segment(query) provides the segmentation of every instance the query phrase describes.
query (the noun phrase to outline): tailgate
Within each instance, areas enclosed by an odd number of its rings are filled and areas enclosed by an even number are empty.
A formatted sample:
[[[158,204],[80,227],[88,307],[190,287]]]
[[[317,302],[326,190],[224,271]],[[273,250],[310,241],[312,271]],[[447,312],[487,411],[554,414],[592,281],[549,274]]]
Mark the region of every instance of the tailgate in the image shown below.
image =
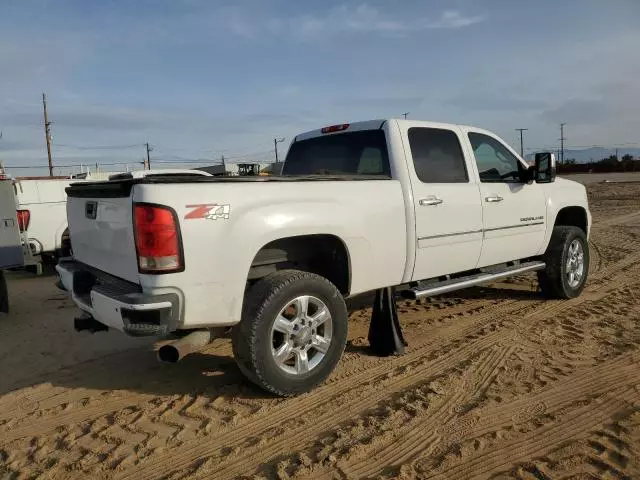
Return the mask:
[[[122,279],[137,283],[139,279],[132,220],[132,184],[128,182],[100,182],[76,184],[68,188],[67,214],[73,257],[78,261]]]

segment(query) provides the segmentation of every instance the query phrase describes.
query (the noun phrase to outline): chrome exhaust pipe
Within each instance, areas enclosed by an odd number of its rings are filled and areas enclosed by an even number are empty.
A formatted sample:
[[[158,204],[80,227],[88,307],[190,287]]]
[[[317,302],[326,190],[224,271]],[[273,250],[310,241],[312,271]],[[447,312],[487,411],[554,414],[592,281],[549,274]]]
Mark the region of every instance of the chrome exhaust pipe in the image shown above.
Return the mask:
[[[164,345],[158,350],[158,360],[167,363],[177,363],[187,355],[200,350],[209,344],[214,339],[210,330],[196,330],[181,338]]]

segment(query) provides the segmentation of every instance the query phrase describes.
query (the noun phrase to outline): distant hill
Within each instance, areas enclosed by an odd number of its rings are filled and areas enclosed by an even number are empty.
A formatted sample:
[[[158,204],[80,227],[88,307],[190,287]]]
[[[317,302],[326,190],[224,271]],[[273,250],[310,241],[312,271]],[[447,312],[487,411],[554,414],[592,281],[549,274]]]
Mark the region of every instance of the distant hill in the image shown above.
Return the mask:
[[[565,150],[564,159],[575,159],[577,163],[585,163],[598,161],[616,154],[616,149],[607,147],[593,147],[585,149]],[[618,148],[618,158],[621,159],[624,155],[628,154],[636,158],[640,158],[640,148]]]

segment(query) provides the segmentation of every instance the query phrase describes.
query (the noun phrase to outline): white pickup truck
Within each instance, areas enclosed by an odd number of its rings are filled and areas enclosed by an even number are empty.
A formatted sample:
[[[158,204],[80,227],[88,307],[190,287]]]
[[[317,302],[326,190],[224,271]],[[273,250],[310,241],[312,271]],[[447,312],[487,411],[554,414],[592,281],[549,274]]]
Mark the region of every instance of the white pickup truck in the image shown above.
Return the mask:
[[[86,316],[76,320],[78,329],[114,328],[132,335],[181,335],[172,347],[160,349],[160,356],[173,361],[209,341],[211,329],[232,326],[233,348],[239,367],[250,380],[278,395],[292,395],[307,391],[326,379],[338,362],[347,340],[347,313],[344,297],[402,284],[403,294],[410,297],[433,295],[525,272],[537,271],[542,292],[549,297],[568,298],[581,294],[589,267],[588,238],[591,220],[584,186],[556,177],[553,155],[537,155],[535,166],[529,166],[508,145],[491,132],[467,126],[408,120],[388,119],[330,126],[296,136],[290,147],[280,177],[152,177],[72,185],[68,190],[68,218],[74,257],[61,261],[57,267],[63,285]]]

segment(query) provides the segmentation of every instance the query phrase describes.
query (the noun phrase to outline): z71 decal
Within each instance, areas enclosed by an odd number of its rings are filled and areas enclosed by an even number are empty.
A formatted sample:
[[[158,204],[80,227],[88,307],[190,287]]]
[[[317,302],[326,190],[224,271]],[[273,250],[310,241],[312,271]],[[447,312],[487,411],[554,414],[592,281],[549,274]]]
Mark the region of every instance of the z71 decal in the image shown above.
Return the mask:
[[[184,219],[206,219],[210,220],[225,219],[229,219],[230,213],[230,204],[196,204],[194,205],[186,205],[186,208],[194,209],[185,215]]]

